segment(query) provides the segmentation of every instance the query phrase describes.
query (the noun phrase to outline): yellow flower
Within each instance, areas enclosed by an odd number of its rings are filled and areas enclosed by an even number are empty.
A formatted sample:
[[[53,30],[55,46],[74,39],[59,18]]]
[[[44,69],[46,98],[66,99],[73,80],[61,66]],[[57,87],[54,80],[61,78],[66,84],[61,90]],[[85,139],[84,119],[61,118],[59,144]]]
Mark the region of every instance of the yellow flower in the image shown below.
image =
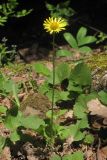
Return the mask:
[[[46,19],[43,24],[44,28],[45,29],[47,29],[45,30],[51,34],[55,33],[59,33],[60,31],[65,30],[65,28],[67,25],[67,23],[65,19],[61,18],[48,17],[50,18],[48,19]]]

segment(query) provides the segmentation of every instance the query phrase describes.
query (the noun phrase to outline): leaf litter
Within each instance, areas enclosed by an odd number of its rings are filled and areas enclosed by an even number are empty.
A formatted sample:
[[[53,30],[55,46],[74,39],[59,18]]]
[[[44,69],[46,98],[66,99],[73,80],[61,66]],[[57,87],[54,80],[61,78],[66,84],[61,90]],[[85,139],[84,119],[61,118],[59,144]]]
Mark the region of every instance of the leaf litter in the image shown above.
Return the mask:
[[[15,148],[13,146],[11,150],[9,149],[11,148],[4,148],[2,155],[2,157],[0,157],[0,160],[10,160],[10,159],[14,160],[18,160],[22,158],[24,160],[24,159],[33,160],[48,160],[51,153],[44,143],[44,139],[37,134],[35,135],[33,135],[32,131],[28,132],[27,130],[26,133],[26,134],[28,137],[32,135],[32,138],[30,139],[34,139],[35,137],[35,143],[37,143],[36,145],[31,142],[23,142],[23,144],[19,143],[17,143]],[[77,143],[73,143],[75,137],[71,136],[61,145],[62,144],[56,146],[56,150],[55,152],[60,155],[63,156],[66,154],[70,154],[76,151],[80,150],[84,152],[84,154],[85,160],[106,160],[107,158],[107,149],[106,142],[104,146],[103,145],[103,139],[102,141],[99,148],[98,148],[97,144],[90,146],[81,144],[81,145]],[[107,107],[101,103],[98,99],[93,99],[87,103],[88,111],[89,111],[89,115],[96,117],[102,118],[102,125],[100,128],[104,125],[104,126],[107,125]],[[25,82],[29,80],[27,73],[23,75],[14,76],[13,79],[15,82],[23,81]],[[73,110],[70,110],[67,112],[62,117],[63,122],[66,119],[70,119],[72,124],[72,120],[74,119]],[[5,105],[7,108],[11,108],[11,101],[7,98],[2,99],[1,97],[1,105]],[[30,92],[32,93],[33,92],[31,88],[28,92],[26,92],[24,90],[20,93],[18,94],[22,102],[24,98],[25,100],[26,98],[26,94],[27,96],[29,91]],[[36,75],[37,84],[41,85],[44,81],[43,77],[41,76]],[[52,67],[51,63],[48,63],[47,61],[47,65],[50,69]],[[1,126],[2,133],[5,137],[5,130],[3,133],[3,125],[2,128]],[[92,131],[94,136],[95,136],[98,134],[96,130],[95,134],[94,131]],[[35,76],[33,74],[33,76],[35,80]],[[39,146],[39,143],[41,143],[41,146]],[[11,155],[11,154],[13,151],[13,155]],[[34,112],[32,111],[33,112],[29,114],[31,114]],[[16,144],[12,145],[14,146]],[[18,149],[17,153],[16,151]],[[14,152],[16,152],[15,155]],[[24,80],[23,79],[24,76]]]

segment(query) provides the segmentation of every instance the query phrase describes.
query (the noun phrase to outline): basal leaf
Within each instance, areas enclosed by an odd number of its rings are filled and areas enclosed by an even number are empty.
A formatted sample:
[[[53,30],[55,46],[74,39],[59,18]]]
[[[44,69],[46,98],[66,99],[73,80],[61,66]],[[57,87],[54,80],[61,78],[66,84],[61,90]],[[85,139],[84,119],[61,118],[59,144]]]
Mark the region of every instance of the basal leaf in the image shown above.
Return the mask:
[[[85,115],[82,119],[77,121],[76,125],[78,125],[78,128],[82,129],[87,128],[89,128],[89,125],[87,116]]]
[[[81,41],[78,42],[78,46],[81,46],[92,43],[96,41],[96,38],[93,36],[85,36],[87,37],[83,37],[81,40]]]
[[[68,137],[72,135],[71,132],[72,127],[65,127],[61,126],[60,131],[59,129],[58,134],[61,140],[62,139],[63,140],[68,138]]]
[[[6,140],[6,138],[1,136],[0,134],[0,154],[5,144]]]
[[[70,74],[70,68],[68,64],[66,63],[62,63],[58,65],[55,70],[55,84],[61,84],[61,83],[63,80],[68,78]],[[53,83],[53,74],[51,73],[49,78],[48,79],[48,83],[54,84]]]
[[[69,82],[67,89],[70,91],[79,92],[77,93],[82,93],[82,91],[83,91],[81,86],[76,85],[75,87],[75,85],[70,79]]]
[[[82,103],[79,102],[75,103],[73,110],[74,111],[74,115],[78,118],[82,118],[86,115],[87,107],[86,109],[87,105],[86,107],[81,104]]]
[[[80,42],[82,38],[86,36],[87,32],[87,28],[83,27],[81,27],[78,31],[78,32],[76,37],[78,42],[79,44],[79,40]]]
[[[10,139],[12,142],[16,142],[16,141],[20,140],[20,136],[17,131],[16,129],[15,131],[11,132]]]
[[[65,109],[61,109],[63,110],[60,110],[54,113],[56,114],[53,115],[54,119],[55,120],[66,113],[68,111]],[[52,114],[52,111],[50,109],[47,113],[46,111],[46,116],[49,118],[51,118]]]
[[[78,49],[80,52],[85,54],[93,52],[92,51],[92,49],[91,48],[87,46],[82,46],[84,47],[81,47]]]
[[[0,105],[0,115],[2,113],[6,113],[7,109],[5,106]]]
[[[12,87],[14,82],[11,80],[9,80],[5,81],[4,79],[3,84],[3,88],[4,92],[8,93],[11,92],[12,92]]]
[[[42,125],[44,126],[45,124],[45,122],[41,119],[38,117],[34,115],[33,115],[26,117],[22,117],[21,120],[21,126],[25,127],[26,128],[36,130]]]
[[[69,100],[68,95],[69,97],[69,92],[67,91],[60,91],[59,94],[59,100],[63,100],[64,101]]]
[[[21,114],[19,111],[18,114],[15,116],[11,115],[10,113],[7,115],[5,120],[4,123],[7,128],[13,131],[14,130],[16,130],[20,125],[21,127]]]
[[[38,62],[38,63],[33,64],[33,70],[37,73],[44,74],[42,75],[48,76],[50,74],[50,70],[43,64]]]
[[[86,96],[86,94],[81,94],[78,98],[76,102],[82,103],[80,104],[84,106],[85,108],[86,106],[88,101],[90,101],[90,100],[98,98],[98,96],[97,92],[92,92]]]
[[[85,134],[81,132],[79,127],[78,124],[74,124],[76,125],[71,125],[70,130],[71,130],[71,134],[73,137],[74,141],[79,141],[83,139],[85,135]]]
[[[97,94],[99,95],[99,99],[103,104],[107,105],[107,92],[103,91],[101,91]]]
[[[62,160],[72,160],[72,156],[74,155],[71,154],[67,154],[69,155],[64,155],[62,158]]]
[[[65,39],[72,48],[78,49],[78,45],[75,38],[74,39],[73,35],[67,32],[65,34],[64,32],[64,37]]]
[[[13,95],[15,99],[17,106],[20,107],[20,103],[17,92],[17,88],[14,82],[12,85],[12,87]]]
[[[88,66],[84,63],[80,63],[78,64],[77,64],[73,70],[72,72],[71,70],[70,80],[74,82],[74,83],[79,85],[82,86],[91,85],[91,81],[92,79],[91,75],[91,71]]]
[[[84,143],[89,144],[93,144],[94,140],[94,136],[92,134],[88,134],[85,136]]]
[[[83,152],[79,151],[76,151],[78,152],[74,152],[73,154],[64,155],[62,158],[62,160],[84,160]]]
[[[70,160],[84,160],[84,155],[82,151],[76,151],[78,152],[74,152],[72,156],[72,159]]]
[[[59,91],[55,89],[54,98],[54,102],[56,102],[64,100],[69,100],[69,96],[68,98],[69,92],[67,91]],[[52,101],[52,96],[53,92],[52,89],[50,90],[46,93],[46,96],[50,99],[48,100]]]
[[[68,64],[66,63],[62,63],[58,65],[56,69],[56,73],[58,78],[59,78],[59,82],[62,82],[63,80],[68,78],[70,74],[70,68]]]
[[[64,155],[62,158],[62,160],[84,160],[84,155],[82,151],[76,151],[78,152],[74,152],[73,154]]]
[[[50,90],[49,84],[46,82],[43,83],[43,84],[39,86],[39,89],[38,89],[40,93],[45,94]]]
[[[80,131],[78,131],[76,135],[74,137],[74,141],[80,141],[84,139],[85,135],[85,133]]]
[[[7,79],[4,77],[0,77],[0,90],[5,93],[13,93],[13,83],[15,86],[17,94],[19,91],[19,84],[16,84],[13,80],[9,79]]]
[[[74,114],[77,118],[85,118],[83,117],[87,115],[87,102],[91,100],[92,99],[99,97],[98,96],[96,92],[93,93],[90,93],[90,94],[86,96],[85,94],[81,94],[76,101],[76,102],[73,108]]]
[[[71,54],[73,53],[69,51],[64,49],[61,49],[57,51],[56,54],[56,55],[60,57],[65,57],[73,55]]]
[[[58,155],[55,154],[55,155],[50,158],[50,160],[62,160],[62,158]]]

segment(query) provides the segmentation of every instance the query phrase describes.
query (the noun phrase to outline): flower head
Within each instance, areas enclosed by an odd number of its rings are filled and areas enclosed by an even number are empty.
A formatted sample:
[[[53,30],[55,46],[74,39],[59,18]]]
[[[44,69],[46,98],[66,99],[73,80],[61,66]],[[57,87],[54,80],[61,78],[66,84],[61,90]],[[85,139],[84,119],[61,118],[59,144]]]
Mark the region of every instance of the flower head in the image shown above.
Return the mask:
[[[65,28],[67,25],[67,23],[65,19],[61,18],[48,17],[50,18],[48,19],[46,19],[43,24],[44,28],[45,29],[47,29],[45,30],[51,34],[55,33],[59,33],[60,31],[65,30]]]

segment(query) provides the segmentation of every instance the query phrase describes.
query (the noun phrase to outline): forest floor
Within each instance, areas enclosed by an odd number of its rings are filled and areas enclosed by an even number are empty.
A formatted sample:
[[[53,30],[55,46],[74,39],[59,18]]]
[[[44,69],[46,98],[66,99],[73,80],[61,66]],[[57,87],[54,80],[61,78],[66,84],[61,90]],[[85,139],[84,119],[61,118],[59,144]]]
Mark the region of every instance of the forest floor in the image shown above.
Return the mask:
[[[97,119],[92,122],[92,133],[96,139],[94,144],[88,145],[77,143],[73,143],[69,144],[69,139],[65,143],[61,142],[57,142],[54,147],[53,154],[51,151],[44,138],[31,130],[26,130],[24,139],[8,146],[4,147],[3,151],[0,157],[0,160],[49,160],[52,154],[54,155],[56,153],[61,156],[66,154],[70,154],[76,151],[83,151],[85,156],[85,160],[107,160],[107,123],[104,125],[102,120],[100,121]],[[32,66],[34,63],[41,62],[46,65],[50,69],[52,69],[52,64],[51,59],[52,55],[52,51],[50,51],[45,48],[40,48],[35,44],[30,48],[23,48],[18,50],[18,55],[14,63],[10,63],[1,68],[1,72],[16,83],[20,83],[22,85],[22,89],[18,95],[21,105],[21,110],[24,115],[37,115],[41,117],[45,117],[45,113],[50,109],[51,104],[47,97],[38,93],[37,89],[39,85],[41,85],[44,81],[44,77],[32,71]],[[107,51],[102,52],[99,48],[93,51],[91,56],[86,59],[86,63],[88,64],[91,69],[93,76],[93,87],[95,90],[99,90],[99,88],[107,89],[107,78],[102,83],[102,79],[107,73]],[[56,59],[56,65],[62,62],[66,62],[72,65],[72,61],[79,59],[78,52],[75,57]],[[11,108],[11,101],[6,97],[0,96],[0,105],[5,105],[8,109]],[[4,127],[2,123],[0,123],[0,133],[7,137],[9,133]],[[39,52],[39,59],[37,56],[36,52]],[[66,119],[65,114],[61,119]],[[49,54],[48,56],[44,56],[48,52]],[[40,57],[43,60],[39,60]]]

